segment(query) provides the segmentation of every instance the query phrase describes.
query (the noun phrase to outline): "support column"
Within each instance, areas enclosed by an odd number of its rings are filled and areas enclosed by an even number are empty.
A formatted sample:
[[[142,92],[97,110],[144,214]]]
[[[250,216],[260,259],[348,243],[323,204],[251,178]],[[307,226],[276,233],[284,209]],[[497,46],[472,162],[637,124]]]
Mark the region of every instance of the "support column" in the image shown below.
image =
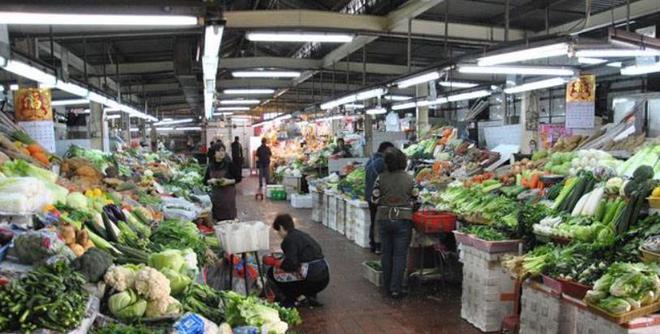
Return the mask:
[[[429,117],[429,109],[426,105],[425,107],[416,107],[416,135],[418,138],[422,136],[430,130]],[[430,83],[416,86],[417,95],[418,99],[421,98],[423,99],[427,97],[429,92],[428,85],[435,84],[435,81]]]
[[[520,122],[522,129],[522,136],[520,145],[522,153],[528,154],[533,153],[532,149],[538,149],[538,132],[539,110],[539,95],[535,92],[527,92],[522,95],[521,100]]]
[[[104,129],[104,109],[103,105],[95,102],[90,102],[89,106],[90,114],[88,120],[88,130],[90,138],[90,147],[93,149],[104,150],[104,138],[105,134]]]
[[[373,150],[373,120],[374,116],[365,114],[364,123],[365,140],[364,155],[369,158],[372,154]]]
[[[131,134],[130,133],[130,117],[128,113],[122,112],[121,115],[121,124],[120,128],[122,133],[122,139],[127,143],[125,144],[130,145]]]

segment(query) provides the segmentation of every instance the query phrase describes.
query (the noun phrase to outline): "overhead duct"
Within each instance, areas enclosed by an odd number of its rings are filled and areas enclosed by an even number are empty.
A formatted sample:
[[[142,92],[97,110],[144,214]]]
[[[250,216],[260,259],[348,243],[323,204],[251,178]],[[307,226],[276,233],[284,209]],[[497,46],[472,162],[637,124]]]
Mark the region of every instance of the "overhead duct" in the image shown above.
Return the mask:
[[[193,70],[193,51],[196,46],[195,40],[188,37],[176,37],[174,45],[174,73],[180,85],[187,103],[190,108],[192,114],[197,115],[201,115],[203,102],[201,92],[201,85],[199,84],[199,80]]]

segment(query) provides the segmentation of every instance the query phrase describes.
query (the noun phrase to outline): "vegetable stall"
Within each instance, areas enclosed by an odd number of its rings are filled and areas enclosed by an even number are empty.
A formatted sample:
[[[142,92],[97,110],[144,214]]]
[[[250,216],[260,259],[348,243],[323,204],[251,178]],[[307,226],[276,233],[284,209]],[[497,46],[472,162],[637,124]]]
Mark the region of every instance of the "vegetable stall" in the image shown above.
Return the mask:
[[[2,244],[0,262],[0,331],[29,333],[41,329],[52,332],[101,333],[163,333],[175,329],[180,333],[194,333],[189,324],[197,324],[202,331],[211,332],[239,327],[251,327],[271,333],[282,333],[301,322],[296,309],[286,309],[258,298],[225,291],[228,287],[207,281],[206,271],[221,260],[223,252],[217,237],[205,226],[210,204],[202,178],[204,170],[195,162],[164,151],[149,153],[136,149],[120,150],[111,154],[73,146],[64,157],[47,156],[24,134],[5,135],[0,132],[0,232]],[[59,175],[50,170],[54,165],[59,166]]]

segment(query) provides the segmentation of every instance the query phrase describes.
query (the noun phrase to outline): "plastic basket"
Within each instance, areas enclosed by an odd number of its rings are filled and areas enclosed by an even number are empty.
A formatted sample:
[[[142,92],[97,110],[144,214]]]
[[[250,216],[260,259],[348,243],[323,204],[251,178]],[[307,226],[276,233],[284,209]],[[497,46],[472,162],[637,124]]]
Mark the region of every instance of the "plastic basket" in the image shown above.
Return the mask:
[[[656,263],[660,263],[660,253],[656,253],[645,249],[643,247],[639,247],[640,255],[641,258],[643,262],[647,263],[651,263],[655,262]]]
[[[432,210],[422,210],[414,213],[412,219],[416,227],[420,232],[427,233],[438,233],[445,232],[449,233],[456,229],[456,217],[454,214]]]
[[[220,241],[222,247],[227,253],[236,254],[266,250],[270,250],[269,237],[269,226],[259,221],[251,221],[253,222],[222,223],[215,226],[215,232]]]
[[[647,199],[649,203],[650,208],[655,209],[660,209],[660,197],[647,197]]]
[[[271,192],[271,196],[270,199],[273,200],[279,201],[283,201],[287,199],[287,192],[284,190],[274,190]]]

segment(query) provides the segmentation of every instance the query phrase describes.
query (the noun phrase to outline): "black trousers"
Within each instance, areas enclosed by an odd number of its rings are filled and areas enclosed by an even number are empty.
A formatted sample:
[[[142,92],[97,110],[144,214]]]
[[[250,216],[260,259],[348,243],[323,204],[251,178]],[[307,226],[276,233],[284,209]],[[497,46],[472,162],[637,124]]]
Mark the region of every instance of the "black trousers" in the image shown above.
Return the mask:
[[[373,203],[370,201],[368,202],[370,213],[370,227],[369,232],[370,246],[372,250],[372,251],[377,249],[380,245],[380,243],[376,241],[376,239],[375,232],[376,234],[375,226],[376,222],[377,204]]]
[[[273,268],[270,268],[268,272],[268,280],[279,290],[277,294],[279,298],[283,302],[293,302],[300,296],[304,296],[309,298],[313,298],[327,287],[329,283],[329,270],[326,268],[323,273],[316,275],[311,279],[309,278],[303,281],[289,282],[279,282],[275,280],[273,273]]]

